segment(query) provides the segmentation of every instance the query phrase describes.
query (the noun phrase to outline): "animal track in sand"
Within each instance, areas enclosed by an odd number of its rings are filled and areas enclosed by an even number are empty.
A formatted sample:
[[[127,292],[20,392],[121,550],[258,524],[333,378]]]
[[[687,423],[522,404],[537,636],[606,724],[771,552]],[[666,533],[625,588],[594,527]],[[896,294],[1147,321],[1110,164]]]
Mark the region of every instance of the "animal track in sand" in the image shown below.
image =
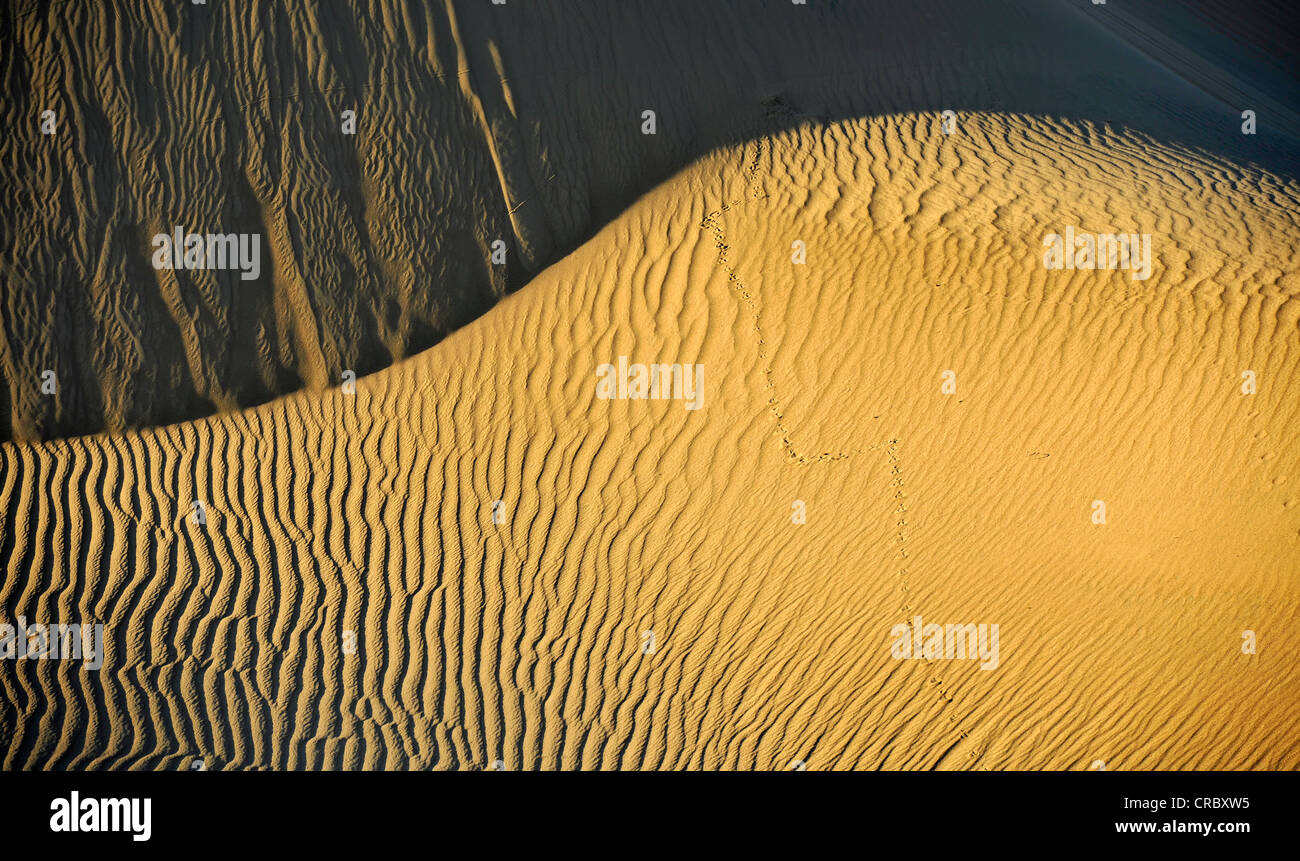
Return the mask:
[[[768,140],[758,139],[746,170],[748,174],[744,197],[724,203],[719,209],[710,212],[700,221],[700,228],[711,232],[718,252],[717,263],[727,274],[728,284],[738,295],[752,319],[759,357],[762,362],[768,405],[782,438],[783,445],[790,460],[799,464],[824,463],[846,460],[852,455],[885,449],[887,453],[898,518],[896,535],[900,559],[899,584],[903,600],[901,608],[905,614],[912,612],[907,543],[907,507],[897,438],[853,451],[824,451],[815,455],[805,455],[796,447],[791,430],[787,424],[763,332],[761,315],[752,289],[741,280],[729,257],[730,248],[722,223],[722,216],[732,210],[756,201],[769,199],[770,195],[760,187],[759,172],[765,146],[772,146]],[[927,683],[935,688],[946,710],[956,702],[954,692],[934,673],[932,666]],[[956,713],[949,715],[950,731],[959,733],[953,747],[970,737],[970,731],[962,729],[960,720]],[[980,750],[971,753],[975,761],[984,753]],[[926,657],[925,664],[933,666],[934,660]]]
[[[756,141],[754,155],[747,169],[749,175],[746,194],[740,199],[726,203],[703,218],[699,226],[712,232],[718,252],[717,262],[727,274],[729,285],[736,291],[753,320],[753,330],[756,340],[760,359],[763,363],[764,383],[768,398],[768,408],[775,421],[785,449],[791,461],[802,464],[832,462],[848,459],[851,455],[880,450],[884,445],[879,443],[862,449],[835,452],[825,451],[815,455],[804,455],[795,445],[778,396],[766,341],[763,334],[761,316],[755,303],[753,291],[742,282],[728,256],[729,247],[720,219],[724,213],[754,201],[766,199],[770,196],[761,189],[758,180],[759,167],[766,141],[760,138]]]

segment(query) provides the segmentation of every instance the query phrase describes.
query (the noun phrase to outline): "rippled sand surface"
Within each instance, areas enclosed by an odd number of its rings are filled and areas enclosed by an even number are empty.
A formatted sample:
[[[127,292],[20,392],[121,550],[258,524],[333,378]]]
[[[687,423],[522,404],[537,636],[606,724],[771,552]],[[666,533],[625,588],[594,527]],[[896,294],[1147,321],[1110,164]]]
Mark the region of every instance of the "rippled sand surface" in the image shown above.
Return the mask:
[[[5,768],[246,768],[769,769],[1294,769],[1299,767],[1300,383],[1300,193],[1283,132],[1241,136],[1239,110],[1225,106],[1088,19],[1084,5],[1057,4],[1005,37],[1006,100],[1048,100],[1057,83],[1033,63],[1054,53],[1107,74],[1058,112],[955,104],[955,128],[944,134],[941,83],[962,67],[957,57],[912,93],[916,104],[856,115],[808,100],[845,89],[876,60],[805,80],[756,56],[738,58],[787,83],[741,139],[638,164],[627,208],[560,224],[546,205],[512,226],[512,249],[531,236],[537,275],[498,301],[480,252],[467,253],[496,304],[430,347],[359,379],[353,392],[330,385],[339,354],[320,347],[366,315],[319,315],[318,290],[357,300],[371,286],[430,303],[419,284],[343,268],[317,282],[277,257],[272,289],[248,289],[293,332],[293,355],[322,354],[314,386],[254,407],[231,395],[220,414],[164,426],[0,446],[0,623],[102,622],[107,643],[98,672],[74,660],[0,660],[0,760]],[[1045,268],[1044,237],[1067,230],[1150,236],[1151,271]],[[97,316],[81,334],[137,343],[140,369],[180,330],[196,339],[184,362],[220,380],[255,354],[197,326],[154,334],[136,318],[114,329]],[[892,630],[919,617],[927,624],[998,625],[997,660],[894,657]],[[620,361],[693,365],[699,402],[598,398],[601,365]],[[430,141],[371,160],[478,187],[472,174],[450,176]],[[319,229],[305,224],[273,240],[334,258],[342,221],[322,209]],[[454,221],[364,210],[384,229],[444,241]],[[514,171],[557,189],[498,150],[480,185],[513,200]],[[101,311],[160,288],[150,268],[103,289]],[[1041,44],[1043,22],[1077,22],[1085,47]],[[1110,99],[1142,71],[1152,115]],[[18,279],[7,296],[11,309],[49,295]],[[437,289],[473,291],[450,255]],[[536,147],[530,101],[510,133]],[[227,207],[235,192],[207,184],[195,199]],[[280,181],[312,160],[282,147]],[[556,152],[545,161],[564,177],[583,161]],[[469,56],[508,42],[461,37]],[[114,382],[139,403],[140,380],[127,373]],[[416,201],[396,186],[375,198]],[[301,195],[327,194],[304,177]]]

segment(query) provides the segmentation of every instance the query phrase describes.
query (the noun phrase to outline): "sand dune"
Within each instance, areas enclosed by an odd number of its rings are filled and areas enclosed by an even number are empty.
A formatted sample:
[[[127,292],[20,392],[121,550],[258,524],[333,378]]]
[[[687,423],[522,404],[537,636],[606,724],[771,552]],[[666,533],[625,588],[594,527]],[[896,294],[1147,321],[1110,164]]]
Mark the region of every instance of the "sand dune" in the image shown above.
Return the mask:
[[[520,291],[433,348],[360,381],[355,394],[302,392],[254,409],[159,429],[0,448],[5,573],[0,605],[31,620],[103,621],[110,642],[99,673],[67,661],[4,661],[1,735],[6,768],[252,768],[935,768],[1298,768],[1296,577],[1300,522],[1297,476],[1297,181],[1259,166],[1081,120],[1007,113],[963,113],[952,136],[930,112],[801,124],[715,151],[663,183]],[[1152,272],[1045,269],[1043,236],[1067,228],[1152,235]],[[890,630],[918,615],[933,623],[998,623],[997,669],[969,660],[895,660]],[[699,364],[700,401],[598,399],[599,365],[628,362]],[[1256,372],[1258,394],[1242,394],[1243,370]],[[1258,654],[1242,654],[1245,629],[1257,633]],[[792,263],[794,241],[806,243],[806,264]],[[192,500],[203,501],[206,523],[193,523]]]
[[[367,4],[297,3],[292,9],[212,3],[20,3],[0,8],[0,112],[9,131],[0,141],[0,202],[7,234],[0,257],[4,291],[0,347],[0,438],[27,440],[162,424],[247,407],[302,388],[321,392],[351,370],[363,376],[429,347],[585,241],[643,193],[707,153],[805,123],[922,112],[1010,112],[1121,127],[1294,175],[1295,150],[1280,106],[1259,107],[1259,135],[1242,141],[1239,105],[1222,94],[1223,66],[1283,103],[1292,77],[1223,49],[1198,65],[1203,91],[1135,47],[1131,36],[1158,32],[1142,23],[1115,30],[1131,3],[1094,7],[1034,0],[830,3],[585,0],[581,2],[389,2]],[[244,281],[237,270],[155,270],[151,237],[179,226],[197,233],[260,235],[258,278]],[[1282,32],[1282,13],[1227,16],[1251,34]],[[645,110],[656,111],[656,134],[642,134]],[[346,110],[356,111],[355,135],[343,134]],[[53,112],[55,135],[40,133],[46,110]],[[505,243],[505,264],[491,262],[496,241]],[[48,370],[58,390],[41,390]]]

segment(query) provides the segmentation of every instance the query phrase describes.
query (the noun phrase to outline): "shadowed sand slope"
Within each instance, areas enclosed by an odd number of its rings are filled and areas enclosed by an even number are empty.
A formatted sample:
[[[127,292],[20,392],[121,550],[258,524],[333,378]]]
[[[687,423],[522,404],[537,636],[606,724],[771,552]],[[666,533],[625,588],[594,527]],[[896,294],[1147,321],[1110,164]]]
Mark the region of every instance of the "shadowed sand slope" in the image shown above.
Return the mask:
[[[1300,135],[1300,119],[1297,115],[1297,58],[1300,54],[1300,20],[1287,0],[1258,0],[1247,5],[1217,0],[1124,0],[1100,12],[1087,0],[1070,0],[1084,12],[1196,86],[1241,109],[1249,109],[1292,136]]]
[[[156,430],[0,448],[4,612],[35,622],[103,622],[109,644],[98,673],[73,660],[0,661],[4,767],[237,768],[789,768],[1085,768],[1100,759],[1110,768],[1300,768],[1296,558],[1300,546],[1297,183],[1123,130],[1013,114],[970,114],[946,137],[931,114],[902,116],[801,126],[712,154],[663,184],[520,292],[430,350],[359,382],[356,392],[301,393],[252,410]],[[1151,235],[1151,272],[1045,269],[1043,235],[1067,229]],[[996,668],[971,659],[894,659],[891,630],[919,615],[928,623],[998,624]],[[698,401],[598,399],[598,366],[627,361],[698,365]],[[1256,373],[1257,394],[1242,394],[1243,370]]]
[[[493,4],[484,0],[360,3],[15,3],[0,9],[0,114],[8,131],[0,140],[0,281],[0,437],[24,440],[167,423],[254,405],[297,389],[324,390],[349,370],[364,375],[426,348],[578,245],[655,184],[709,151],[803,123],[895,113],[1001,111],[1113,124],[1278,169],[1277,161],[1294,164],[1294,142],[1278,135],[1277,113],[1260,109],[1258,136],[1240,135],[1240,105],[1194,88],[1110,30],[1112,11],[1034,0],[817,3],[588,0]],[[151,239],[178,227],[189,233],[259,236],[256,278],[235,269],[155,269]],[[1250,19],[1263,29],[1280,14],[1266,10]],[[1160,17],[1125,32],[1158,32]],[[355,134],[346,134],[344,111],[355,111]],[[645,111],[655,113],[654,135],[645,134]]]

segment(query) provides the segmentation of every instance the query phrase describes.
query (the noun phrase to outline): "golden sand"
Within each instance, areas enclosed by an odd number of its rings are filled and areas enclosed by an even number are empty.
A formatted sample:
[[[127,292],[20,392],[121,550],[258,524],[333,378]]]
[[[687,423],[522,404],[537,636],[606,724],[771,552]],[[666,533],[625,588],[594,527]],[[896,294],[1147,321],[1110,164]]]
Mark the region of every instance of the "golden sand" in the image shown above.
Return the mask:
[[[432,349],[359,381],[355,394],[305,392],[253,409],[166,428],[0,448],[0,499],[7,571],[0,603],[33,619],[102,621],[110,643],[98,674],[72,661],[16,661],[3,670],[5,767],[243,768],[747,768],[1300,768],[1295,573],[1300,542],[1297,209],[1300,187],[1258,168],[1082,122],[988,113],[962,115],[960,135],[936,134],[937,114],[908,114],[797,127],[715,152],[662,184],[531,284]],[[1065,227],[1152,235],[1152,274],[1044,268],[1042,237]],[[969,660],[895,660],[890,630],[920,614],[928,623],[998,623],[1001,655],[994,671]],[[634,362],[699,363],[702,401],[597,399],[597,367],[622,355]],[[1242,394],[1243,370],[1256,372],[1257,394]],[[1242,653],[1244,630],[1256,632],[1257,654]],[[795,240],[806,243],[806,264],[791,262]]]

